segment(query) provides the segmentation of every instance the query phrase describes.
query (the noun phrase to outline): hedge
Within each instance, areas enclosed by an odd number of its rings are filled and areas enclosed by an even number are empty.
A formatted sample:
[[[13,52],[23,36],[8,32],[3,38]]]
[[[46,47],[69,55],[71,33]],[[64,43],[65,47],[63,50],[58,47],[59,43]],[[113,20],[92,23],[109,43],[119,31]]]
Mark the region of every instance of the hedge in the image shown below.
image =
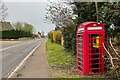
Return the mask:
[[[0,31],[0,33],[2,33],[2,35],[0,37],[0,38],[5,39],[16,39],[24,37],[32,37],[34,35],[32,34],[31,33],[20,30],[3,30],[5,31]]]

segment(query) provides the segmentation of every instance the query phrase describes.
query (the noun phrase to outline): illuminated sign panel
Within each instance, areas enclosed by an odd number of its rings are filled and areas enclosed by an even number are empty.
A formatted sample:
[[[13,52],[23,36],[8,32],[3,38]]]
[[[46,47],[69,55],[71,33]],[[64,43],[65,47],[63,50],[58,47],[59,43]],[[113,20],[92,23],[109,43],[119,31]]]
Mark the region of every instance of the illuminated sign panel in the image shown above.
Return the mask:
[[[102,30],[102,27],[98,26],[99,27],[88,27],[87,30]]]

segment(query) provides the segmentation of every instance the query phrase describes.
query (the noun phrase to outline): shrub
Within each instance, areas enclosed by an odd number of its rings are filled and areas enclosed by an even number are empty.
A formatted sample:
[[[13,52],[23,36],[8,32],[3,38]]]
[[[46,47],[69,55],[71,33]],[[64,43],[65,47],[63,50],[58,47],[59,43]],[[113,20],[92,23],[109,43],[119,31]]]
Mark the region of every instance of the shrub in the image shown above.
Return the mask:
[[[61,41],[61,37],[62,35],[61,31],[53,31],[51,35],[52,35],[52,38],[50,38],[54,41],[53,42],[59,43],[60,45]]]
[[[76,26],[74,25],[69,26],[71,27],[65,27],[63,31],[64,43],[64,48],[68,51],[72,51],[75,55],[76,49]]]
[[[32,34],[31,33],[20,30],[3,30],[5,31],[1,31],[2,35],[1,37],[0,35],[0,38],[5,39],[16,39],[24,37],[32,37],[34,35]]]

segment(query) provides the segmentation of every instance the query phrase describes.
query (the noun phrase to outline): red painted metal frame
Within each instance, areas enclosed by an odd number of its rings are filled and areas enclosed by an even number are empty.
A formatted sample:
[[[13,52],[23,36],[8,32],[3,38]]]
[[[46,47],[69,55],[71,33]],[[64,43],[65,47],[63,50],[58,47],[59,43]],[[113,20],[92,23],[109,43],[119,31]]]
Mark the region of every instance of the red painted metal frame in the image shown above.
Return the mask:
[[[104,53],[104,49],[102,43],[104,43],[104,34],[105,36],[104,25],[102,23],[94,22],[87,22],[83,23],[77,26],[76,39],[76,63],[79,76],[80,75],[85,75],[96,74],[100,74],[104,73],[104,61],[103,57]],[[92,45],[93,40],[97,39],[91,36],[94,36],[95,35],[99,36],[99,46],[101,47],[97,48],[90,47],[94,45]],[[93,58],[94,57],[96,58]]]

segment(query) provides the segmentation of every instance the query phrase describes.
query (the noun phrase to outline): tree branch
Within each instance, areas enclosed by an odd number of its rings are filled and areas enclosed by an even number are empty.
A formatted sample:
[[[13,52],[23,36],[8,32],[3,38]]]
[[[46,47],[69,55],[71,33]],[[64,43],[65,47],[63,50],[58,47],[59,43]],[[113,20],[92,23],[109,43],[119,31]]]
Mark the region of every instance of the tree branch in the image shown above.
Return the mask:
[[[118,53],[116,51],[112,44],[111,39],[111,37],[109,41],[111,47],[118,57],[120,57]]]
[[[105,50],[108,54],[110,58],[110,61],[112,65],[112,67],[114,67],[113,60],[112,56],[111,55],[107,49],[106,48],[104,44],[105,43],[102,43]]]

